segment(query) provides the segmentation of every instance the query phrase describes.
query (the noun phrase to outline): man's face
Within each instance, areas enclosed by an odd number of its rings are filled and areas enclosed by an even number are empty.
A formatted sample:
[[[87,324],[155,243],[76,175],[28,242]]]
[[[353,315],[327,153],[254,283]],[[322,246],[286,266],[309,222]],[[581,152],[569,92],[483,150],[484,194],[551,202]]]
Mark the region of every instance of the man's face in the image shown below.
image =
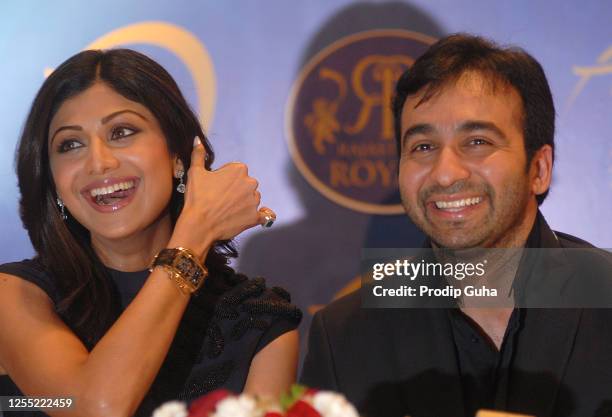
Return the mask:
[[[523,108],[521,98],[513,88],[499,84],[494,86],[477,73],[465,73],[456,82],[445,86],[427,101],[418,105],[423,92],[408,98],[404,104],[401,121],[402,127],[402,151],[400,161],[399,185],[404,208],[414,223],[419,227],[439,246],[454,248],[516,246],[517,236],[526,237],[537,208],[537,203],[531,190],[530,175],[526,168],[526,155],[522,130],[522,116]]]

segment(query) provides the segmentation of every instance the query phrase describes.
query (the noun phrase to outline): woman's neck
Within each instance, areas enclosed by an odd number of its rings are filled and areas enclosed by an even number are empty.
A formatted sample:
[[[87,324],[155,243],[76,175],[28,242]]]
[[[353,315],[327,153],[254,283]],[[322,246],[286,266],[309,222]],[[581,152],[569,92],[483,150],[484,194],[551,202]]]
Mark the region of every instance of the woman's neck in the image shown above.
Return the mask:
[[[125,272],[140,271],[146,269],[150,264],[156,254],[165,247],[169,240],[172,232],[172,224],[169,213],[167,213],[146,229],[141,231],[136,234],[119,239],[108,239],[98,236],[91,236],[91,243],[94,250],[104,265],[110,268]]]

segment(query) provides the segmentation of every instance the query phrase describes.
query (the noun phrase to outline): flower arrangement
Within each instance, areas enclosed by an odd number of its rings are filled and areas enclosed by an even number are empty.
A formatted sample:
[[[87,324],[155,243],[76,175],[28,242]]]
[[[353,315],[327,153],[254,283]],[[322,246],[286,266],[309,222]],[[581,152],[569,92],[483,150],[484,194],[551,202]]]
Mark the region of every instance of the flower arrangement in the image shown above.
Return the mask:
[[[163,404],[154,412],[153,417],[359,417],[357,412],[353,405],[348,402],[344,396],[335,392],[314,390],[300,385],[294,385],[288,394],[282,396],[279,402],[259,398],[244,394],[237,395],[226,390],[217,390],[197,399],[188,408],[185,403],[174,401]]]

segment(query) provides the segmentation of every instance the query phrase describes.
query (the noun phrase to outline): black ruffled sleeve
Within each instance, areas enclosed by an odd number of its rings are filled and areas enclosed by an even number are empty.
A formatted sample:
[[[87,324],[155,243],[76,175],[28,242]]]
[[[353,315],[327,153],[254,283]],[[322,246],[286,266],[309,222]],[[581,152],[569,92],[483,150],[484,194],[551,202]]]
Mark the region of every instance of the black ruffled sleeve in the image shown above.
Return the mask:
[[[181,390],[173,397],[189,401],[215,389],[224,388],[238,393],[243,390],[252,360],[257,353],[280,335],[297,328],[301,320],[302,312],[290,302],[290,295],[279,287],[267,288],[263,278],[250,279],[229,269],[222,274],[216,274],[208,278],[203,289],[192,300],[187,310],[160,375],[158,382],[170,388],[167,384],[171,375],[177,384],[183,377],[185,382]],[[180,363],[185,371],[180,372],[176,365]]]
[[[250,333],[252,338],[257,339],[257,344],[253,352],[253,356],[273,340],[286,332],[293,330],[298,326],[302,316],[301,311],[290,303],[290,296],[288,292],[278,286],[267,290],[264,278],[256,278],[244,282],[226,295],[217,306],[217,313],[219,318],[234,318],[217,323],[225,337],[229,336],[230,340],[238,341]]]

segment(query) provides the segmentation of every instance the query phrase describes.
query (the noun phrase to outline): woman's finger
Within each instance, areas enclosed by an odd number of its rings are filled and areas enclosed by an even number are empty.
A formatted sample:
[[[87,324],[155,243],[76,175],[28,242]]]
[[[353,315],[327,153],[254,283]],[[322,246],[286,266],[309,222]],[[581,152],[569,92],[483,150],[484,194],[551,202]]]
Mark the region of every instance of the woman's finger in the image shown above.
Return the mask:
[[[195,136],[193,144],[193,149],[191,157],[191,167],[200,167],[204,168],[204,163],[206,155],[206,151],[203,144],[198,136]]]

